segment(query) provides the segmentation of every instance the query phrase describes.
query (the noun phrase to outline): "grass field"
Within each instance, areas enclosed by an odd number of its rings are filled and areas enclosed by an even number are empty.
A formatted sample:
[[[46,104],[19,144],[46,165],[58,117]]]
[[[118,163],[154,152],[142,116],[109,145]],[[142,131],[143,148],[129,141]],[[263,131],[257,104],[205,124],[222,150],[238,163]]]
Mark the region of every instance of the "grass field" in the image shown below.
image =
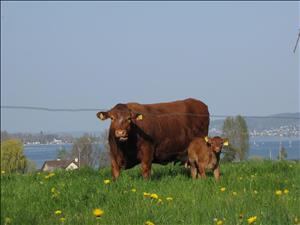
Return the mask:
[[[216,182],[212,176],[202,180],[192,180],[184,168],[170,164],[166,166],[154,165],[151,180],[146,181],[141,178],[139,167],[130,170],[124,171],[118,181],[105,184],[104,180],[111,179],[109,168],[99,170],[83,169],[69,172],[57,171],[53,174],[39,173],[24,175],[1,175],[1,224],[32,225],[41,225],[70,224],[74,225],[95,224],[126,224],[130,225],[152,223],[156,225],[161,224],[208,224],[258,224],[269,225],[300,224],[300,205],[300,163],[282,162],[262,161],[264,162],[249,162],[226,164],[220,166],[223,173],[222,181]],[[92,211],[97,208],[105,212],[97,218]],[[147,193],[153,194],[151,198]]]

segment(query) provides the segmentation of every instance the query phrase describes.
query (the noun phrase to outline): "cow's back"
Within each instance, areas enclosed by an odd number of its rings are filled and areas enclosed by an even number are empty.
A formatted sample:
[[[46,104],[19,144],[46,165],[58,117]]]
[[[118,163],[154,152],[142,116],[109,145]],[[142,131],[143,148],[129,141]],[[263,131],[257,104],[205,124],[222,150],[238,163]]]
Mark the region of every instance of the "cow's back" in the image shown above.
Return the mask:
[[[186,100],[154,104],[146,104],[128,103],[127,105],[131,110],[142,113],[144,116],[143,120],[137,122],[137,126],[153,141],[155,148],[154,162],[166,162],[175,160],[179,158],[185,158],[187,154],[187,148],[190,142],[196,137],[202,137],[208,135],[209,117],[208,107],[203,102],[193,99],[186,99]]]

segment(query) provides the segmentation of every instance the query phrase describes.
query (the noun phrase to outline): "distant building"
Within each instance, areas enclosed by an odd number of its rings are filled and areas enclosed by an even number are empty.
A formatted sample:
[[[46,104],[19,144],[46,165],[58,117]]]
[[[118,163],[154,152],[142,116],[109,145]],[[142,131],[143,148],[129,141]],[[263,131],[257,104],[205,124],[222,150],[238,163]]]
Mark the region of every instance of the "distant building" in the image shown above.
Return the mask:
[[[64,160],[56,159],[58,160],[45,161],[41,169],[41,171],[52,171],[56,169],[71,170],[78,169],[79,167],[78,157],[73,160]]]

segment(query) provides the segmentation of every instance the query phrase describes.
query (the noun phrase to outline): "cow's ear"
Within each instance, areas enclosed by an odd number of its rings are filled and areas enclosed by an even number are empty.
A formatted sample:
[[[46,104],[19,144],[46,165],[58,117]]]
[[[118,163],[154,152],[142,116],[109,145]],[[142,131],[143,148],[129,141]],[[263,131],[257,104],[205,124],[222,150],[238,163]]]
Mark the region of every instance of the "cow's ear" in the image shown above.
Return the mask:
[[[229,142],[227,138],[225,140],[224,138],[223,146],[228,146],[229,144]]]
[[[99,112],[98,111],[97,116],[100,120],[105,120],[109,118],[108,112]]]
[[[132,113],[132,118],[135,120],[143,120],[144,118],[143,114],[139,113]]]
[[[138,113],[136,117],[136,120],[143,120],[143,115]]]

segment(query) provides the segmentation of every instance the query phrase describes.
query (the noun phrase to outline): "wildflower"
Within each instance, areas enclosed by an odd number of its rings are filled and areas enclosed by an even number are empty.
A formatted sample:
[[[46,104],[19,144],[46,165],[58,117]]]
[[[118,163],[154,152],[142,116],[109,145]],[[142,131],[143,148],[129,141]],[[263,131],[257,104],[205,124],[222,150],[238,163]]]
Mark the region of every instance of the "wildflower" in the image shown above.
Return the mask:
[[[294,219],[294,224],[296,225],[300,225],[300,221],[296,216]]]
[[[280,190],[276,190],[275,193],[275,195],[280,195],[278,196],[282,195],[282,191]]]
[[[286,194],[290,193],[289,192],[289,190],[288,189],[284,189],[283,193]]]
[[[168,201],[172,201],[174,199],[171,197],[167,197],[166,200]]]
[[[150,197],[151,194],[146,192],[143,192],[144,197]]]
[[[57,192],[56,191],[56,190],[53,186],[51,189],[52,194],[53,193]]]
[[[41,181],[38,183],[43,184],[45,184]]]
[[[145,222],[145,225],[156,225],[154,223],[148,220],[148,221]]]
[[[59,220],[63,223],[66,219],[63,217],[62,216]]]
[[[221,220],[217,220],[216,223],[216,225],[223,225],[225,223]]]
[[[257,216],[251,216],[253,217],[249,217],[248,220],[247,218],[248,224],[252,224],[253,223],[257,220]]]
[[[103,181],[105,185],[106,184],[110,184],[110,180],[108,179],[107,179]]]
[[[99,208],[95,208],[93,211],[94,216],[98,218],[100,218],[104,213],[104,211]]]
[[[242,175],[240,178],[239,176],[239,180],[242,180],[243,179]]]
[[[254,194],[258,194],[258,191],[256,190],[254,190]]]
[[[136,189],[134,188],[131,189],[132,192],[136,192]]]
[[[5,174],[5,171],[3,170],[2,169],[1,174]]]
[[[227,188],[223,187],[219,190],[222,192],[224,192],[226,189]]]
[[[236,193],[235,191],[231,193],[235,196],[237,195],[237,192]]]
[[[62,211],[61,210],[57,210],[56,209],[55,214],[58,215],[62,214]]]
[[[158,199],[158,195],[154,193],[150,195],[150,198],[154,199]]]
[[[7,225],[5,224],[10,224],[12,222],[11,218],[7,217],[5,219],[5,223],[3,224]]]
[[[158,199],[158,203],[162,203],[162,199]]]

